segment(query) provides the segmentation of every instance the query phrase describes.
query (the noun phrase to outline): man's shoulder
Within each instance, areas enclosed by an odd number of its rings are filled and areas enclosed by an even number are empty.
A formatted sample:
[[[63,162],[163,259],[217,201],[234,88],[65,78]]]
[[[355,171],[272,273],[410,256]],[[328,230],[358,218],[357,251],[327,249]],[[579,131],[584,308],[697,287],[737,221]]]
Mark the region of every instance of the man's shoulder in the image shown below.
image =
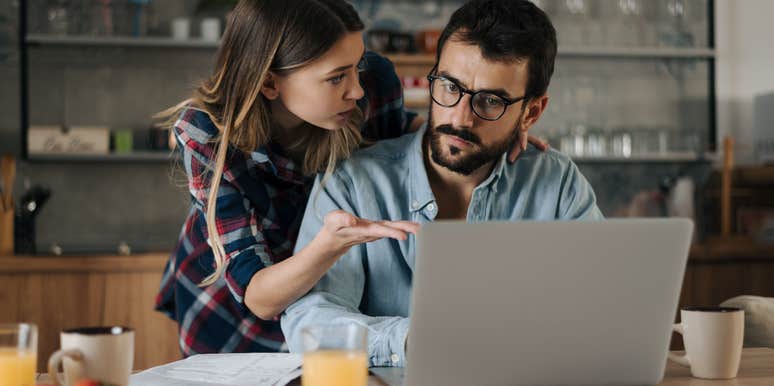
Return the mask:
[[[572,169],[576,168],[575,164],[569,156],[557,150],[550,148],[542,151],[529,144],[527,150],[521,154],[516,162],[512,164],[506,163],[506,172],[513,173],[520,173],[526,170],[536,173],[540,173],[543,177],[563,175]]]

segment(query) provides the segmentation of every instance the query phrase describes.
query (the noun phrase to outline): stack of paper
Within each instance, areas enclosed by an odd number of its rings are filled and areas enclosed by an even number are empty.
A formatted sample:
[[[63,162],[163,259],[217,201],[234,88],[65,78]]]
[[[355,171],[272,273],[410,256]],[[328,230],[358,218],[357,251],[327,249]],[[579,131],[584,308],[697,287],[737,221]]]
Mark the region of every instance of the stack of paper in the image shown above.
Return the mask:
[[[206,354],[196,355],[179,361],[153,368],[134,375],[130,378],[130,386],[264,386],[283,386],[301,375],[302,356],[297,354],[257,353],[248,354]]]

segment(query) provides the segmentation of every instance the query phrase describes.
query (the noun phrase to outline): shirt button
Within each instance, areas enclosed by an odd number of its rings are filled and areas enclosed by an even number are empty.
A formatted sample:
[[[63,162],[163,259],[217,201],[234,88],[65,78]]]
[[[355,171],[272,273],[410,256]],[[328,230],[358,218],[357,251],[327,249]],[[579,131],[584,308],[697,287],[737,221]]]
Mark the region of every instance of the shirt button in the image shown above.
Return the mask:
[[[431,212],[435,211],[436,208],[434,204],[432,203],[431,203],[427,206],[427,210]]]
[[[417,209],[419,207],[419,203],[416,201],[412,201],[411,205],[412,209]]]
[[[390,357],[391,360],[394,364],[399,362],[400,358],[398,354],[393,353]]]

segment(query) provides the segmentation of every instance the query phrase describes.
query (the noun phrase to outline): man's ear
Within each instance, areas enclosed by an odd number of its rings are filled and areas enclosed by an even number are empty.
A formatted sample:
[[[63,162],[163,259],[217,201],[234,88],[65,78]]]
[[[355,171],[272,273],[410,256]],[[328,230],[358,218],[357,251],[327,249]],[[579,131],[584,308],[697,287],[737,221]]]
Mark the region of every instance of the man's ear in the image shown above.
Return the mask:
[[[549,97],[546,93],[545,95],[535,98],[531,99],[528,103],[523,121],[519,130],[526,131],[532,126],[536,123],[546,109],[549,101]]]
[[[279,87],[277,79],[277,76],[270,72],[268,72],[264,81],[261,87],[261,92],[267,99],[271,100],[275,100],[279,95]]]

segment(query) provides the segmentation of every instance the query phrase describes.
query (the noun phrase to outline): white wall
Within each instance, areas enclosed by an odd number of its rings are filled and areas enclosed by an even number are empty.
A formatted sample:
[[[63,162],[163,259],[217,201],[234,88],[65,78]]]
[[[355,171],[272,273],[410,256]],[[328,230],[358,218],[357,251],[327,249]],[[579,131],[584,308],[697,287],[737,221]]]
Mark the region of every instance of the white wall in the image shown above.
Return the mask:
[[[735,153],[737,164],[753,163],[753,99],[755,95],[774,92],[774,19],[774,0],[716,0],[716,42],[717,56],[716,77],[717,81],[718,135],[719,143],[725,135],[732,135],[736,141]]]

